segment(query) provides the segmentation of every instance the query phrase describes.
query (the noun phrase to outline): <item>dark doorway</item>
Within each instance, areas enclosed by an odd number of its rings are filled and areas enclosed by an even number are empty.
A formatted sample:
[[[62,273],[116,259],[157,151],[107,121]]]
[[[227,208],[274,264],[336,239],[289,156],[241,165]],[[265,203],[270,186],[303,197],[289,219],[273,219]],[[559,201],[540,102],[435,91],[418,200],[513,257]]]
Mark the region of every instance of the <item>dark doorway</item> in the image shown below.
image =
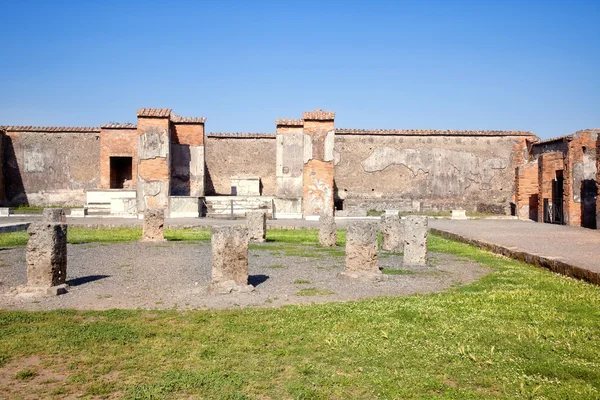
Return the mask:
[[[587,228],[596,229],[596,209],[597,187],[596,181],[592,179],[582,180],[581,187],[581,226]]]
[[[132,178],[132,157],[110,157],[110,189],[120,189],[124,188],[126,182],[131,182]]]
[[[538,194],[534,194],[529,197],[529,219],[533,220],[534,221],[538,221]]]
[[[556,170],[556,179],[552,180],[552,197],[549,199],[544,198],[544,222],[556,224],[564,224],[563,202],[564,180],[562,170]]]

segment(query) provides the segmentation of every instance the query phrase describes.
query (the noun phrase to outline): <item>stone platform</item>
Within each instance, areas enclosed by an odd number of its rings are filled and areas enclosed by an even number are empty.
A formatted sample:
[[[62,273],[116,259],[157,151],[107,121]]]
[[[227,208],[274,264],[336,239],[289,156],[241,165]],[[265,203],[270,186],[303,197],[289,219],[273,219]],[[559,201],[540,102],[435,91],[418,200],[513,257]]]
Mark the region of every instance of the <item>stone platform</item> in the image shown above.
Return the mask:
[[[600,254],[600,231],[583,228],[513,220],[467,220],[463,221],[449,220],[429,220],[430,231],[452,239],[474,245],[487,250],[549,269],[555,272],[570,276],[596,284],[600,284],[600,263],[598,263],[598,254]]]

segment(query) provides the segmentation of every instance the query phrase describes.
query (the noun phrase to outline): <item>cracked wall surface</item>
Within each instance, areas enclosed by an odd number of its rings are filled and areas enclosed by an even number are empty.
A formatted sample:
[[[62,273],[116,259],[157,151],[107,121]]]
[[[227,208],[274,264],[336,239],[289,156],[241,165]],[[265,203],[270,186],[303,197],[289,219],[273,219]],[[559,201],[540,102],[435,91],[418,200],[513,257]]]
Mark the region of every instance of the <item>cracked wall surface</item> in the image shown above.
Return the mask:
[[[169,118],[146,118],[138,117],[138,135],[139,145],[138,150],[137,183],[136,188],[138,213],[142,213],[147,209],[165,209],[168,205],[168,198],[170,191],[170,178],[171,174],[170,155],[170,139]]]
[[[324,214],[333,216],[334,206],[334,163],[333,146],[335,135],[333,120],[304,120],[304,147],[303,151],[304,155],[303,159],[304,163],[303,172],[303,216],[311,216]]]
[[[473,209],[480,203],[507,206],[511,200],[514,186],[515,167],[513,158],[513,146],[520,137],[493,136],[489,137],[451,136],[432,136],[336,135],[334,148],[335,168],[336,196],[341,199],[379,199],[400,198],[424,201],[440,207],[461,205],[468,209]]]
[[[26,132],[8,132],[3,140],[4,172],[6,201],[9,206],[23,204],[36,206],[60,204],[76,206],[85,204],[86,199],[85,190],[98,188],[100,181],[100,149],[99,132]]]

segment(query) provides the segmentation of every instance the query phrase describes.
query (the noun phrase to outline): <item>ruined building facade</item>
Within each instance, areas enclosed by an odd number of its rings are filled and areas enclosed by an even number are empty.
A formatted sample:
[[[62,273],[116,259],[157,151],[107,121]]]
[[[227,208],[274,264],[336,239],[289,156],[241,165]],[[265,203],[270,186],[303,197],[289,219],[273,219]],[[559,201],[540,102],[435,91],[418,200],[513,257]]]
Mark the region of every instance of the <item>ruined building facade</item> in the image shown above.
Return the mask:
[[[544,213],[543,205],[558,171],[562,170],[565,185],[564,199],[572,199],[575,204],[591,203],[589,194],[577,184],[590,185],[596,174],[597,131],[579,132],[571,137],[540,142],[533,133],[517,131],[374,130],[336,128],[334,113],[318,110],[303,113],[299,119],[279,119],[275,121],[275,133],[205,133],[206,118],[182,117],[167,109],[139,109],[136,124],[105,124],[101,128],[0,126],[2,150],[0,200],[6,205],[86,205],[93,211],[135,215],[149,208],[165,208],[171,216],[223,215],[263,207],[281,217],[304,217],[322,214],[364,215],[367,210],[440,211],[455,208],[516,215],[524,219],[536,219]],[[584,207],[571,204],[568,200],[564,206],[567,224],[575,224],[590,212]]]

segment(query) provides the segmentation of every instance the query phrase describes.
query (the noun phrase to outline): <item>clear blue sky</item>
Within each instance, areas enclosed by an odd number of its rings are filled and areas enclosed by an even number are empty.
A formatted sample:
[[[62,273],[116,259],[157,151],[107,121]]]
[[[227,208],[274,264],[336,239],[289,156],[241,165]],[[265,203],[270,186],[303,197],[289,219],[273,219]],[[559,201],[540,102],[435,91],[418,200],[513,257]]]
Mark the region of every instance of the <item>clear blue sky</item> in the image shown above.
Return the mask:
[[[165,107],[185,116],[206,116],[208,132],[274,132],[274,118],[301,118],[301,111],[319,108],[336,111],[336,127],[347,128],[478,129],[532,130],[543,139],[600,125],[600,1],[525,1],[489,0],[467,1],[301,1],[297,2],[205,1],[0,1],[0,6],[2,33],[0,37],[0,125],[98,125],[109,122],[135,122],[135,111],[142,107]]]

